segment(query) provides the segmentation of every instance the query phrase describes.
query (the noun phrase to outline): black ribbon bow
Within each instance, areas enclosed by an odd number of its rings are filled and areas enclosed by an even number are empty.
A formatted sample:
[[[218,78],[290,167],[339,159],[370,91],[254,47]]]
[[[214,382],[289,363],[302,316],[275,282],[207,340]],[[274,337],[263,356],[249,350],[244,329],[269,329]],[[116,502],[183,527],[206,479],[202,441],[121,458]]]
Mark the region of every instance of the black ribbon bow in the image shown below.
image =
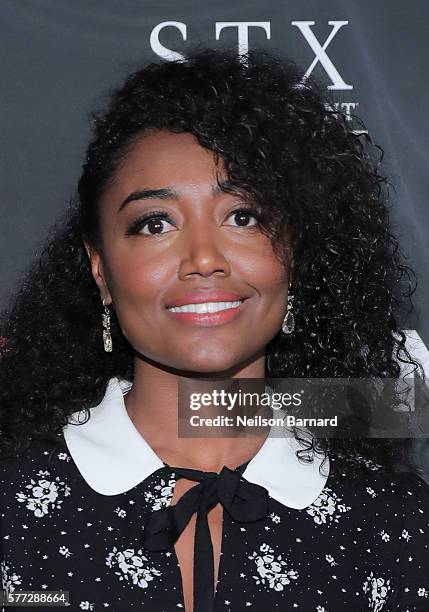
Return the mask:
[[[173,473],[181,477],[200,483],[188,490],[177,503],[153,512],[145,525],[142,545],[149,550],[156,551],[168,550],[177,540],[196,511],[197,514],[194,547],[194,612],[212,612],[214,608],[214,568],[213,549],[207,515],[209,510],[220,503],[234,521],[241,522],[259,521],[268,515],[268,491],[263,487],[240,478],[247,464],[234,470],[230,470],[225,465],[219,473],[167,466]]]

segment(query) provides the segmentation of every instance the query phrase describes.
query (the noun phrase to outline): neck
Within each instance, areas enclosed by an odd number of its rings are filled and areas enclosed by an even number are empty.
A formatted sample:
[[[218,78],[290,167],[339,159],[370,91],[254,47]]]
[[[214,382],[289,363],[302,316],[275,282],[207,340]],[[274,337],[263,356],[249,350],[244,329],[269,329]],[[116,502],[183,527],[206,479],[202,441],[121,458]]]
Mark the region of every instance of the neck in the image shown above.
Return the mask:
[[[125,397],[125,403],[128,414],[136,428],[159,457],[169,465],[218,472],[225,466],[232,469],[252,458],[263,444],[266,434],[257,437],[209,438],[178,438],[178,388],[179,378],[197,379],[248,378],[265,378],[265,354],[233,371],[211,374],[205,373],[185,373],[161,367],[155,363],[137,356],[134,365],[134,378],[133,387]]]

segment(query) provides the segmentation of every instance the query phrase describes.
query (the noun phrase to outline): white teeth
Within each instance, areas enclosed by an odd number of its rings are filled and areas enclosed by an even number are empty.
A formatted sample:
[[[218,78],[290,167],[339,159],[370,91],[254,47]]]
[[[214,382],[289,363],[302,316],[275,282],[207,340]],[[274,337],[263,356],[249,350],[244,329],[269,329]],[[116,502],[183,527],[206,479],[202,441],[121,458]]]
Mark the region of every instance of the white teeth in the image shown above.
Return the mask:
[[[227,309],[239,307],[244,300],[237,300],[239,301],[227,302],[212,302],[197,304],[189,304],[178,307],[171,307],[167,309],[173,312],[189,312],[201,314],[206,313],[212,313]]]

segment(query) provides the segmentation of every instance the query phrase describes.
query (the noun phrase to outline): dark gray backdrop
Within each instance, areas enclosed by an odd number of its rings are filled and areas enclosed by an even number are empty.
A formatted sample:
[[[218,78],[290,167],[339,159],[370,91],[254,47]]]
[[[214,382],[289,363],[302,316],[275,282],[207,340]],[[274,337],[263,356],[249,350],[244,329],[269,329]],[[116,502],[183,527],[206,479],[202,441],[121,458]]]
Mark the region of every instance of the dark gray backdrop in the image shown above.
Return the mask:
[[[64,209],[75,188],[89,132],[87,117],[92,108],[100,106],[109,87],[119,83],[128,71],[156,58],[163,48],[182,54],[197,43],[213,47],[238,44],[238,26],[224,26],[232,22],[241,22],[241,32],[250,21],[261,25],[248,28],[248,44],[287,55],[307,68],[314,64],[313,74],[331,89],[336,102],[363,119],[372,138],[385,149],[384,170],[396,188],[391,197],[396,231],[402,238],[403,248],[418,275],[419,287],[415,297],[416,315],[408,321],[406,327],[416,329],[429,347],[429,270],[428,150],[429,136],[428,118],[429,86],[427,77],[429,4],[424,0],[406,3],[401,0],[306,0],[284,0],[217,2],[204,4],[196,0],[182,0],[159,2],[140,0],[0,0],[1,90],[1,244],[0,307],[4,306],[33,254],[38,252],[48,227]]]

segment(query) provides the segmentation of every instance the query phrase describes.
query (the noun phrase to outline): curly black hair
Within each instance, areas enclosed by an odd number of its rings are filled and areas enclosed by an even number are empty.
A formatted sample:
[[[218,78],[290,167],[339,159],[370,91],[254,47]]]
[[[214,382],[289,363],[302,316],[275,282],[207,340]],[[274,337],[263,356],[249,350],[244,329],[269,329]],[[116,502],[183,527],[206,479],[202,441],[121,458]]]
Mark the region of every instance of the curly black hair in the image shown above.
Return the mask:
[[[77,193],[63,217],[54,225],[40,257],[34,261],[9,310],[1,315],[0,335],[3,339],[0,366],[0,457],[14,455],[36,437],[56,442],[71,413],[100,403],[110,377],[117,376],[133,381],[133,350],[121,332],[114,314],[112,323],[113,353],[104,353],[101,332],[101,303],[82,238],[104,253],[98,211],[98,201],[137,138],[150,129],[191,133],[224,164],[229,181],[222,189],[241,190],[263,211],[262,229],[268,234],[277,253],[286,260],[292,248],[294,263],[292,286],[296,327],[292,335],[277,334],[266,348],[266,377],[394,377],[400,376],[400,362],[420,366],[407,351],[399,322],[405,307],[412,308],[413,272],[404,261],[390,227],[388,182],[379,169],[383,151],[366,136],[358,136],[356,128],[365,128],[357,116],[351,120],[336,109],[317,82],[303,77],[303,70],[294,63],[260,50],[241,55],[232,52],[198,49],[184,61],[154,62],[130,74],[122,86],[112,93],[107,109],[93,115],[93,132]],[[295,434],[306,447],[302,460],[311,461],[315,450],[349,458],[367,458],[395,471],[399,465],[412,469],[408,439],[303,439],[297,430]]]

